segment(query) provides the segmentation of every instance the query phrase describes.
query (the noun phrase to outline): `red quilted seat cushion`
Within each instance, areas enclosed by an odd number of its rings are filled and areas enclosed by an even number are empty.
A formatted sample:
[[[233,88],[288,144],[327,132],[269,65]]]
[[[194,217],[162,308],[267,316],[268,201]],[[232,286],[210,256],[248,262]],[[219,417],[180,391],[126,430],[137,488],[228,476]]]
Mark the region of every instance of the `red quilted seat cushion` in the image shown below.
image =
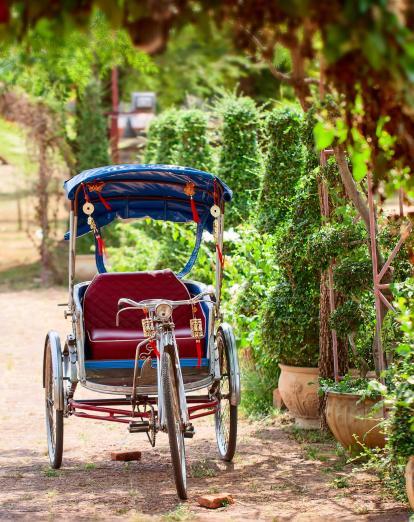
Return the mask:
[[[86,291],[84,298],[84,318],[86,334],[87,352],[87,358],[96,360],[109,359],[134,359],[137,343],[144,338],[141,321],[144,315],[141,311],[124,311],[120,316],[119,327],[116,326],[116,316],[118,309],[118,299],[127,298],[139,301],[146,299],[158,299],[179,300],[188,299],[190,295],[186,287],[175,275],[171,270],[131,273],[111,273],[97,274]],[[192,317],[191,307],[186,305],[174,309],[173,318],[180,357],[197,357],[196,344],[192,337],[189,322]],[[205,333],[205,317],[200,305],[198,303],[196,317],[201,318],[203,323],[203,329]],[[205,340],[202,340],[202,350],[205,355]]]

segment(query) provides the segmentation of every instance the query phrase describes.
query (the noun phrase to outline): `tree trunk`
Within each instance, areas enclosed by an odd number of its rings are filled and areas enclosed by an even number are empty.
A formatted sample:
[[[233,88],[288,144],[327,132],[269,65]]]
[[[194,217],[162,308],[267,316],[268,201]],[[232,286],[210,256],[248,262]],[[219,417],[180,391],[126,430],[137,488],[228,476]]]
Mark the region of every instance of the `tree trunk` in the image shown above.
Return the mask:
[[[41,265],[41,280],[42,284],[47,285],[51,283],[53,272],[52,259],[49,242],[49,222],[48,218],[49,198],[49,194],[48,189],[49,181],[47,161],[47,154],[45,145],[41,142],[39,149],[39,171],[37,189],[37,194],[38,204],[36,209],[41,231],[40,253]]]

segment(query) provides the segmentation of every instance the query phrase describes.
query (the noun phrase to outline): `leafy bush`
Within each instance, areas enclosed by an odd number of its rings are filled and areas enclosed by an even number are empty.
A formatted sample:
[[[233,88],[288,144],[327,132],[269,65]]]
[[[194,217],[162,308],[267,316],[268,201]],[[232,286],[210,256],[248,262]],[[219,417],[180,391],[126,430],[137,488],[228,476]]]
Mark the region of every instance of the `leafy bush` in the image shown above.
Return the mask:
[[[236,225],[248,218],[258,195],[258,188],[261,176],[261,158],[257,138],[259,123],[259,114],[254,102],[251,98],[232,95],[227,95],[216,104],[216,111],[222,117],[221,137],[222,145],[219,157],[218,174],[230,187],[233,191],[233,199],[231,205],[226,213],[226,223],[230,225]]]
[[[288,106],[271,112],[266,119],[266,134],[268,138],[268,148],[264,174],[258,204],[258,229],[263,232],[274,232],[276,227],[283,221],[291,209],[291,203],[295,193],[295,186],[303,173],[304,165],[304,153],[301,140],[302,118],[300,113]]]
[[[210,146],[208,142],[207,133],[207,128],[208,120],[206,114],[200,110],[193,109],[191,110],[181,111],[178,125],[179,141],[176,152],[175,163],[186,166],[208,171],[212,169],[212,155]]]
[[[388,385],[388,392],[385,399],[389,409],[389,414],[385,423],[386,445],[384,449],[376,452],[365,448],[365,455],[368,461],[366,466],[379,474],[389,489],[399,500],[406,501],[404,472],[408,458],[414,455],[414,279],[412,278],[395,287],[397,298],[396,306],[398,311],[398,317],[404,337],[403,341],[399,346],[396,354],[397,358],[386,373],[386,378]]]
[[[157,152],[160,145],[160,120],[157,116],[151,120],[148,130],[147,135],[147,141],[144,156],[144,162],[149,164],[157,162]]]
[[[110,259],[111,268],[115,271],[126,272],[131,272],[149,270],[154,270],[156,264],[159,252],[159,245],[157,241],[149,237],[144,231],[140,221],[135,223],[117,223],[115,226],[115,232],[119,242],[117,246],[107,248]]]
[[[293,366],[304,366],[313,367],[317,366],[319,350],[318,323],[318,309],[319,297],[317,289],[310,286],[294,289],[290,283],[282,280],[271,292],[267,300],[262,323],[262,350],[275,364],[282,363]]]
[[[383,398],[386,393],[386,388],[379,381],[366,379],[367,378],[357,378],[347,374],[340,381],[336,382],[331,379],[319,379],[320,388],[318,392],[322,395],[328,391],[347,394],[346,393],[358,395],[361,397],[361,400],[366,399],[378,400]]]
[[[82,94],[79,98],[76,109],[76,139],[74,143],[74,147],[76,158],[76,167],[78,172],[88,169],[110,164],[109,151],[109,143],[107,135],[107,125],[102,103],[102,95],[100,83],[97,81],[91,81],[87,86]]]
[[[404,337],[404,342],[400,344],[397,350],[399,357],[390,370],[395,391],[392,398],[393,405],[390,420],[388,445],[396,461],[414,455],[414,279],[412,278],[398,287],[399,296],[397,300],[397,305],[399,312],[399,319]]]
[[[179,112],[173,108],[161,113],[161,115],[157,117],[158,122],[153,124],[153,132],[154,134],[152,144],[150,141],[150,150],[149,154],[152,154],[151,149],[157,143],[156,151],[153,156],[153,161],[158,164],[175,164],[176,155],[180,140],[179,135],[178,121],[179,119]]]
[[[272,161],[282,162],[285,183],[290,184],[290,190],[285,190],[281,178],[266,189],[266,176],[263,183],[262,196],[267,195],[264,209],[270,212],[261,211],[262,230],[271,222],[276,228],[273,233],[275,245],[274,258],[279,268],[279,277],[276,285],[270,289],[263,313],[261,350],[264,358],[270,358],[274,365],[282,363],[294,366],[317,366],[319,351],[319,283],[320,272],[318,264],[306,254],[306,244],[308,240],[320,225],[319,198],[315,172],[303,174],[305,156],[302,149],[300,130],[302,129],[297,113],[289,109],[272,113],[272,121],[280,133],[277,139],[278,148],[271,146],[268,154],[273,156]],[[273,200],[275,205],[281,204],[284,209],[283,213],[278,213],[270,206]],[[270,219],[264,228],[266,214]],[[259,206],[264,202],[260,199]]]

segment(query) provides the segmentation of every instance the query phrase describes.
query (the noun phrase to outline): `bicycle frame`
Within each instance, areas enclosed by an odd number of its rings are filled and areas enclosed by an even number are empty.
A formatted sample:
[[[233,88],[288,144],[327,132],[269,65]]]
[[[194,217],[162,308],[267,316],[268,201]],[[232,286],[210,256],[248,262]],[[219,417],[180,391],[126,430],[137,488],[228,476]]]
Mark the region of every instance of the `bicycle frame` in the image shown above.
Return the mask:
[[[166,424],[164,408],[164,392],[162,382],[162,371],[163,369],[161,363],[164,351],[167,351],[171,356],[174,372],[175,381],[179,398],[179,402],[182,425],[186,427],[189,423],[189,417],[185,392],[177,345],[173,329],[172,329],[170,323],[167,325],[159,324],[161,331],[158,335],[157,346],[159,357],[157,367],[158,395],[158,420],[159,428],[164,431],[166,430]]]

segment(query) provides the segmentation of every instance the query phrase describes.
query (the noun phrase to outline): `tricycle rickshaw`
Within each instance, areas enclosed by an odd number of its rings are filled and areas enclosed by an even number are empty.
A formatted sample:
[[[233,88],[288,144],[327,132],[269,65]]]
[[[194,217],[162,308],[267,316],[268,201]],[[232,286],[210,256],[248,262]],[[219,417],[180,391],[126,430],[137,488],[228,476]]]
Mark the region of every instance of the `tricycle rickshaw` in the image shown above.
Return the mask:
[[[218,450],[221,458],[230,462],[235,453],[237,430],[237,408],[240,401],[240,379],[237,354],[232,327],[221,320],[220,299],[223,271],[223,232],[225,203],[231,199],[232,192],[217,176],[191,168],[166,165],[115,165],[85,171],[65,182],[64,187],[71,206],[69,231],[65,236],[69,244],[69,295],[65,316],[72,319],[72,329],[62,348],[58,334],[52,330],[47,334],[44,353],[43,385],[45,393],[47,437],[50,463],[53,468],[61,467],[63,447],[63,418],[71,416],[102,420],[125,424],[131,433],[145,433],[153,447],[159,430],[168,433],[173,469],[178,497],[187,499],[185,449],[184,440],[194,436],[193,418],[214,414]],[[170,269],[131,273],[106,271],[101,228],[117,219],[149,218],[182,223],[196,221],[197,227],[194,250],[184,268],[176,275]],[[204,230],[213,233],[215,245],[215,288],[189,279],[184,279],[196,261]],[[91,281],[75,284],[76,238],[89,232],[94,236],[97,273]],[[78,384],[90,390],[114,396],[109,398],[77,400],[74,393]]]

